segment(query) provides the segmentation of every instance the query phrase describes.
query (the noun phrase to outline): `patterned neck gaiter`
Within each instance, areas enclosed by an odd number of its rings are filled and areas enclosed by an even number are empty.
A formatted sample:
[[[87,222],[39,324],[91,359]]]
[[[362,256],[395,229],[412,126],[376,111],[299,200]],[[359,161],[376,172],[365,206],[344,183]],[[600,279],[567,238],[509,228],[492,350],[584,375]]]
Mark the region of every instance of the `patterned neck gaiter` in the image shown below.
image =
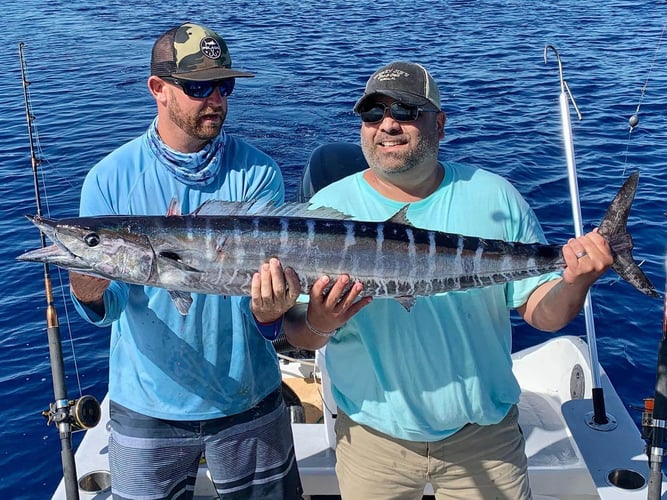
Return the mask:
[[[223,156],[226,137],[224,129],[201,150],[195,153],[182,153],[171,148],[164,143],[157,132],[157,116],[148,129],[148,141],[151,149],[165,167],[180,181],[187,185],[194,186],[206,186],[213,181],[220,167]]]

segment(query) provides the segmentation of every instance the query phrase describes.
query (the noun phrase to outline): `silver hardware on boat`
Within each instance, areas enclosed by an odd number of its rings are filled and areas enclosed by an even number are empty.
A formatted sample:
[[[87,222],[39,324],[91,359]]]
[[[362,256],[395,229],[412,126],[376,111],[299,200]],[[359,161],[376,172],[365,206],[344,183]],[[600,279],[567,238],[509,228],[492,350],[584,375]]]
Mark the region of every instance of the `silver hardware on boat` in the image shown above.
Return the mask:
[[[556,48],[552,45],[546,45],[544,49],[544,61],[546,64],[547,60],[548,49],[550,49],[554,52],[557,59],[559,70],[560,81],[561,87],[561,92],[567,92],[570,99],[577,114],[579,120],[582,120],[583,117],[577,105],[575,100],[565,79],[564,78],[562,64],[560,56]]]

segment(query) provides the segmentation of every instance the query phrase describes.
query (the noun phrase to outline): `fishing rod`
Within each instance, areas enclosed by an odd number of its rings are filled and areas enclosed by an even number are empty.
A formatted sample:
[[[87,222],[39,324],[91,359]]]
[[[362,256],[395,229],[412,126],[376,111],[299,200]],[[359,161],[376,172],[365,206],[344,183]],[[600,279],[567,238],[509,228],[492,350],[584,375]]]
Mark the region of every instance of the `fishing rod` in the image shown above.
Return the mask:
[[[93,428],[99,422],[101,415],[100,405],[93,396],[82,396],[77,400],[68,400],[59,324],[48,263],[43,264],[46,305],[46,318],[48,343],[54,395],[55,401],[49,404],[49,409],[42,412],[47,419],[47,425],[53,422],[58,430],[61,443],[61,457],[64,481],[67,499],[79,500],[75,459],[72,447],[72,431]],[[28,88],[31,82],[27,80],[26,65],[23,51],[24,43],[19,42],[19,52],[26,118],[28,131],[35,198],[37,213],[41,217],[42,208],[38,175],[38,168],[41,162],[35,153],[34,128],[34,116],[31,111]],[[46,239],[44,234],[40,234],[42,247],[46,247]]]
[[[667,437],[667,278],[666,278],[663,314],[662,336],[659,343],[658,350],[656,374],[656,380],[653,398],[645,398],[642,416],[641,434],[646,443],[646,452],[649,463],[648,500],[659,500],[662,496],[662,486],[663,480],[662,467],[665,450],[664,444]],[[667,21],[664,22],[653,56],[646,80],[640,91],[640,97],[635,112],[629,119],[629,135],[634,129],[639,123],[640,108],[645,97],[648,85],[667,26]],[[667,274],[667,257],[664,269]]]
[[[667,436],[667,351],[667,281],[666,279],[662,337],[659,344],[654,398],[645,401],[645,409],[642,419],[642,435],[649,445],[647,449],[649,460],[649,467],[648,500],[657,500],[661,498],[662,486],[662,469],[663,457],[665,452],[664,443]],[[667,273],[667,261],[664,269]]]
[[[544,49],[544,61],[547,62],[548,49],[551,49],[556,55],[559,71],[561,91],[559,98],[563,135],[567,164],[572,212],[576,237],[583,236],[583,228],[579,196],[575,158],[569,109],[569,101],[571,101],[579,119],[583,119],[567,83],[564,78],[561,58],[556,48],[552,45],[546,45]],[[614,417],[606,413],[603,390],[601,386],[596,337],[591,299],[589,290],[586,295],[584,304],[585,322],[593,382],[592,392],[593,406],[592,418],[587,420],[588,425],[595,429],[607,431],[611,430],[617,426]]]

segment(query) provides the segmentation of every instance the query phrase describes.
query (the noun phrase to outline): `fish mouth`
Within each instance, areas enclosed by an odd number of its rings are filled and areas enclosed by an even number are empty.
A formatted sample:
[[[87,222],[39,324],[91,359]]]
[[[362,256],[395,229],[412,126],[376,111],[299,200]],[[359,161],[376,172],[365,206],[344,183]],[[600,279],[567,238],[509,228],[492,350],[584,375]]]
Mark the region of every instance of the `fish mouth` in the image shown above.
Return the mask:
[[[58,265],[64,263],[68,264],[68,268],[75,268],[78,270],[91,270],[89,266],[59,241],[56,231],[56,222],[37,215],[33,216],[27,215],[26,217],[46,236],[55,244],[46,246],[26,252],[16,257],[17,260],[22,261],[39,262]]]
[[[56,244],[44,247],[26,252],[18,256],[16,260],[23,261],[42,262],[47,263],[66,258],[70,258],[77,257],[72,254]]]
[[[16,257],[17,261],[34,262],[41,262],[45,264],[51,264],[79,272],[91,272],[94,270],[81,259],[67,250],[55,244],[26,252]]]

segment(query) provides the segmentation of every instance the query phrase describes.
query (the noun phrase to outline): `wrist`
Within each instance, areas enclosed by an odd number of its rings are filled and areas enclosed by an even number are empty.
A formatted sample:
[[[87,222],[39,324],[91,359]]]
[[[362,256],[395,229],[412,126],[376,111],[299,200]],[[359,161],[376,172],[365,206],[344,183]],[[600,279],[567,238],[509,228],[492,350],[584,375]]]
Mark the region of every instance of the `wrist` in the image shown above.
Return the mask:
[[[110,281],[105,279],[94,277],[73,272],[69,273],[70,288],[72,293],[77,300],[83,304],[88,305],[103,306],[104,302],[104,296],[105,292],[110,285]]]
[[[318,336],[323,337],[332,337],[336,335],[340,329],[340,327],[334,329],[330,331],[322,331],[317,329],[312,326],[308,319],[307,314],[304,317],[306,326],[310,332]]]
[[[86,296],[82,297],[78,296],[72,289],[72,296],[77,300],[85,307],[89,309],[99,316],[104,318],[105,312],[104,295],[98,298]]]
[[[282,315],[275,320],[268,322],[260,322],[253,314],[253,318],[255,322],[257,328],[261,335],[266,339],[272,341],[276,339],[282,332],[282,328],[284,315]]]
[[[78,293],[72,289],[73,294],[78,301],[85,305],[104,305],[104,294],[94,294]]]
[[[253,317],[255,321],[255,323],[259,326],[267,326],[272,325],[281,321],[282,321],[283,316],[282,315],[276,319],[275,320],[267,321],[261,321],[256,318],[253,313]]]

